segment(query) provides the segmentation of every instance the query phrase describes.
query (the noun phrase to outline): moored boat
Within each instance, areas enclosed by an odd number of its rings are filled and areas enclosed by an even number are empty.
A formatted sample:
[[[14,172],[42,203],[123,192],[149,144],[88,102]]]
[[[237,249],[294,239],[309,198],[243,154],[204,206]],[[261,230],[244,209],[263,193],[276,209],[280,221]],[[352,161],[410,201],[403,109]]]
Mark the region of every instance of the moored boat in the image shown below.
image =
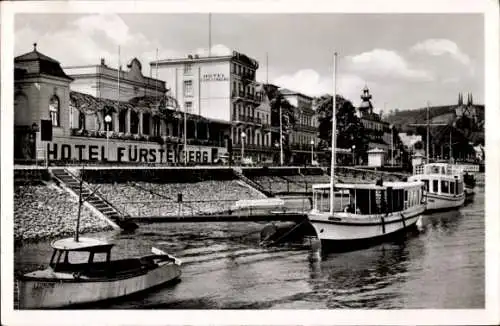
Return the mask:
[[[389,182],[382,185],[372,184],[336,184],[333,191],[341,190],[341,196],[335,196],[334,201],[330,199],[331,184],[321,184],[313,186],[313,208],[308,215],[309,220],[322,243],[330,243],[350,241],[371,241],[384,238],[414,226],[425,209],[422,194],[423,183],[419,182]],[[333,201],[333,210],[329,207]]]
[[[152,249],[153,254],[137,258],[111,260],[112,243],[92,238],[68,238],[52,242],[53,253],[49,264],[46,269],[34,271],[23,275],[18,281],[19,293],[19,308],[24,309],[55,308],[73,305],[97,302],[121,297],[150,289],[179,278],[181,274],[181,261],[156,248]]]
[[[141,257],[115,260],[111,260],[111,250],[115,244],[110,242],[92,238],[79,237],[79,229],[81,209],[84,200],[82,196],[83,179],[80,179],[80,188],[76,226],[74,237],[57,240],[52,242],[53,253],[47,268],[30,272],[19,277],[17,281],[19,308],[24,309],[56,308],[91,303],[113,299],[145,291],[179,278],[181,274],[181,261],[161,250],[153,247],[152,254]]]
[[[313,185],[313,208],[308,214],[308,218],[322,244],[345,242],[354,242],[359,243],[376,241],[406,230],[416,224],[425,209],[422,190],[423,182],[378,182],[374,184],[369,183],[351,184],[335,184],[334,180],[336,159],[335,155],[336,151],[336,65],[337,53],[335,53],[333,64],[334,77],[333,81],[334,89],[332,99],[331,165],[330,174],[330,183]]]
[[[420,165],[414,169],[414,175],[407,180],[412,181],[419,181],[423,182],[425,186],[424,196],[427,204],[426,211],[444,210],[457,208],[463,205],[465,200],[464,181],[462,172],[456,170],[452,164],[444,163],[430,163],[428,164]]]

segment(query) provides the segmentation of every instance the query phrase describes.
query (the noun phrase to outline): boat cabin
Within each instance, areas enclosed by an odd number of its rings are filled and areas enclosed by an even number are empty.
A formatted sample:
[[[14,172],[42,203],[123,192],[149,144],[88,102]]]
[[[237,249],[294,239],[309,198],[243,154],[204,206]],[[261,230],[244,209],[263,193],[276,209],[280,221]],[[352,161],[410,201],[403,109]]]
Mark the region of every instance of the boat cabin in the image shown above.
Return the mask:
[[[54,271],[67,271],[71,269],[78,269],[78,267],[86,266],[90,266],[95,263],[110,263],[111,259],[111,250],[114,244],[97,239],[85,238],[80,238],[79,241],[75,241],[74,238],[67,238],[52,242],[53,253],[49,265]],[[104,257],[96,257],[99,255],[104,255]]]
[[[423,175],[421,174],[430,175],[445,175],[450,176],[459,175],[459,176],[463,174],[463,168],[447,163],[431,163],[415,166],[414,171],[414,175]]]
[[[420,182],[389,182],[382,185],[370,184],[336,184],[334,188],[334,203],[333,212],[340,212],[363,215],[385,214],[407,210],[408,209],[421,204],[423,200],[422,191],[423,184]],[[313,185],[313,211],[326,213],[330,211],[330,184]]]
[[[461,171],[456,169],[453,165],[445,163],[432,163],[417,167],[415,175],[412,179],[419,180],[424,183],[424,190],[430,193],[436,194],[453,195],[461,195],[464,191],[464,179]]]

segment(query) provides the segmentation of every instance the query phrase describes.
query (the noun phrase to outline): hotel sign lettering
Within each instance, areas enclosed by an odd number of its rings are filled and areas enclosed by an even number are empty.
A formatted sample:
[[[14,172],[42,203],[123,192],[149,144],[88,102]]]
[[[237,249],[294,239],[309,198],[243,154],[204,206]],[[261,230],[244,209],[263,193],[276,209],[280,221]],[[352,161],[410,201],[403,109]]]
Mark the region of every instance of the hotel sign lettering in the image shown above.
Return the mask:
[[[73,144],[57,142],[51,142],[46,144],[46,150],[50,160],[65,160],[88,161],[102,161],[125,162],[150,163],[184,163],[184,155],[187,155],[187,161],[191,163],[214,163],[217,157],[212,157],[213,148],[202,146],[188,146],[187,151],[179,150],[172,146],[166,148],[158,146],[154,147],[144,147],[134,144],[126,144],[108,147],[107,149],[105,144]],[[221,149],[215,148],[219,151]]]
[[[207,74],[203,74],[202,76],[202,80],[205,81],[227,81],[229,80],[227,76],[226,76],[222,73],[211,73]]]

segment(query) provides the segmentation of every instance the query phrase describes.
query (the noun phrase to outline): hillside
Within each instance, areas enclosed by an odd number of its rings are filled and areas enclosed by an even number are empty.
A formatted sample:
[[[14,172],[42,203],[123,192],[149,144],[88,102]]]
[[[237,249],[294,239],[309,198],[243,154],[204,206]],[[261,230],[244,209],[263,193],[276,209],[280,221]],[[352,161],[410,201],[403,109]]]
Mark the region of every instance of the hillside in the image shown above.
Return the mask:
[[[402,110],[386,116],[385,120],[399,128],[404,131],[415,130],[415,128],[408,125],[413,124],[422,124],[426,123],[426,108],[418,108],[420,109],[406,110]],[[430,119],[435,117],[454,112],[456,105],[450,105],[446,106],[435,106],[429,108],[429,113]],[[480,123],[484,121],[484,105],[474,105],[478,114],[479,121]]]

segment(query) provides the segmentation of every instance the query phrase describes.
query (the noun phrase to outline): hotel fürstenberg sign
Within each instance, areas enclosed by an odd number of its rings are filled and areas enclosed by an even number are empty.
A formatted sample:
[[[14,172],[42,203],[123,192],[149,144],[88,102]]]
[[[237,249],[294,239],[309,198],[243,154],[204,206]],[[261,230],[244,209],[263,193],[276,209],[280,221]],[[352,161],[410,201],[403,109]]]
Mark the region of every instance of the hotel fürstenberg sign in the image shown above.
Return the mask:
[[[227,151],[224,147],[217,147],[190,145],[185,148],[181,146],[166,145],[162,146],[156,145],[152,143],[145,144],[141,144],[129,142],[108,142],[98,140],[90,141],[78,140],[69,138],[56,140],[43,144],[43,151],[38,153],[38,159],[43,159],[42,155],[48,155],[49,160],[100,161],[123,162],[150,163],[183,163],[185,155],[187,162],[194,163],[214,163],[218,156]]]

